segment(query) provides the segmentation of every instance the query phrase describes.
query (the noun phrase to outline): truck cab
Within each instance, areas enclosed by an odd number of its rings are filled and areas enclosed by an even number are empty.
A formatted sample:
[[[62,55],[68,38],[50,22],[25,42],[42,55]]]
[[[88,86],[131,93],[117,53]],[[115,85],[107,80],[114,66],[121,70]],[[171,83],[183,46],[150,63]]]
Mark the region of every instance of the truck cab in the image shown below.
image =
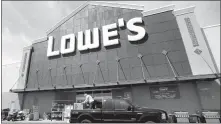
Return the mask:
[[[71,114],[70,123],[104,123],[102,122],[109,123],[164,123],[168,122],[168,117],[166,112],[162,110],[157,109],[153,109],[142,107],[137,106],[132,104],[130,101],[122,99],[106,99],[101,102],[96,103],[98,104],[96,108],[96,109],[73,110],[72,109]]]

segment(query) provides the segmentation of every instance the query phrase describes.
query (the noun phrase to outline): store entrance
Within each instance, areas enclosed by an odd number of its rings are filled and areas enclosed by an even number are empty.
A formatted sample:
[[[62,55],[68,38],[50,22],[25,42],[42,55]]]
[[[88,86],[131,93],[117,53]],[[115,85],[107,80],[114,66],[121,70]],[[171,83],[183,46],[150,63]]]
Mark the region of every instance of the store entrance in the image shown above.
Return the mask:
[[[84,93],[86,93],[90,95],[95,99],[93,100],[102,101],[104,99],[112,99],[112,91],[110,90],[104,89],[106,90],[96,90],[86,91],[82,91],[76,92],[76,103],[80,103],[84,101],[85,100]]]

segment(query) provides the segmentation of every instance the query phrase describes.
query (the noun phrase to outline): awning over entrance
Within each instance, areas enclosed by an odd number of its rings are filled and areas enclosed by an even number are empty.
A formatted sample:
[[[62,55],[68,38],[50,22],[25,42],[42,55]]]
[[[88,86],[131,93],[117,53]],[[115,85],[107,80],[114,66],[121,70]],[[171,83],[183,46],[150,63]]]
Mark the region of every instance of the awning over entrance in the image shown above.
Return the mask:
[[[197,81],[204,80],[202,81],[211,80],[219,79],[221,78],[221,74],[209,74],[205,75],[198,75],[184,76],[180,76],[169,78],[161,78],[147,79],[132,81],[112,82],[100,84],[92,85],[94,84],[88,85],[84,85],[86,84],[74,86],[69,86],[49,88],[45,87],[37,89],[38,88],[34,89],[35,88],[31,89],[32,88],[26,89],[14,89],[10,91],[16,93],[29,92],[43,91],[54,90],[69,90],[74,89],[79,90],[83,90],[87,88],[91,88],[106,87],[111,87],[127,85],[145,84],[162,83],[166,83],[170,82],[173,83],[177,83],[177,81],[181,81],[179,82],[186,81]]]

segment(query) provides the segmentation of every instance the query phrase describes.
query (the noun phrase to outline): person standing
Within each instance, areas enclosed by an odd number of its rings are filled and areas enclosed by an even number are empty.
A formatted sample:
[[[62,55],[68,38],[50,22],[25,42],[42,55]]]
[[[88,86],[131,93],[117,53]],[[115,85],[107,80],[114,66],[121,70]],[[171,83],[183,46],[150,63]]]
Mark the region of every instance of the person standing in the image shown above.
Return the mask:
[[[87,93],[84,94],[85,100],[85,101],[81,103],[85,104],[89,104],[90,108],[91,109],[95,109],[95,107],[94,100],[92,96],[87,94]]]

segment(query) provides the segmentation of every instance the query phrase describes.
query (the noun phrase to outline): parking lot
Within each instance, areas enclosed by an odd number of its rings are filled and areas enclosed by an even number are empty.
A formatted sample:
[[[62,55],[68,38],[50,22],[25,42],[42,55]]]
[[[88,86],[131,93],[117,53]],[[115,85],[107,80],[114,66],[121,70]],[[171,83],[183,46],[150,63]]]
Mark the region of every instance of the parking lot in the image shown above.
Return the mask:
[[[46,123],[44,124],[48,123],[46,124],[50,123],[57,124],[55,123],[60,124],[67,124],[67,122],[63,121],[53,121],[47,120],[44,120],[40,121],[13,121],[15,122],[9,121],[2,121],[2,124],[13,124],[17,123],[18,124],[22,123],[23,124],[23,123],[26,124],[40,124],[38,123],[42,124]]]

